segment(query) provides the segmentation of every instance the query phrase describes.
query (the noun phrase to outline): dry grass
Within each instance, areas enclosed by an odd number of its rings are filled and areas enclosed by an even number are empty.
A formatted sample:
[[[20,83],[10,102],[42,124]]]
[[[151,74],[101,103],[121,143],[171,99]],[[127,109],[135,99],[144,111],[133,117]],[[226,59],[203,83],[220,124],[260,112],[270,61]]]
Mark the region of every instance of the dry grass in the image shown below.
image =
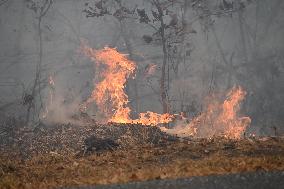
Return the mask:
[[[100,184],[121,183],[132,181],[140,181],[156,179],[175,178],[216,174],[220,174],[257,171],[261,170],[266,171],[279,170],[284,172],[284,140],[281,138],[266,138],[258,140],[252,139],[247,139],[239,141],[233,141],[220,138],[208,139],[189,141],[191,140],[170,142],[154,146],[152,145],[141,145],[118,150],[111,152],[104,152],[100,154],[94,154],[87,156],[79,157],[75,155],[61,155],[60,152],[51,152],[40,155],[35,155],[27,160],[23,160],[19,157],[8,154],[0,154],[0,188],[32,188],[51,188],[71,186]]]

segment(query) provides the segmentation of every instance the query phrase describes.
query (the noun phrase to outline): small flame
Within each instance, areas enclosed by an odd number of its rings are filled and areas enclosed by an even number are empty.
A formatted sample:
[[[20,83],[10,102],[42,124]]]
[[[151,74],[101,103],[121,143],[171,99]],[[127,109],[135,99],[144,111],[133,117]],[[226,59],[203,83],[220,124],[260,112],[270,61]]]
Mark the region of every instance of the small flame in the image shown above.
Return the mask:
[[[154,112],[147,111],[146,113],[140,113],[140,118],[132,121],[134,123],[139,123],[145,125],[152,125],[165,124],[171,122],[173,120],[174,116],[167,113],[163,114],[159,114]]]

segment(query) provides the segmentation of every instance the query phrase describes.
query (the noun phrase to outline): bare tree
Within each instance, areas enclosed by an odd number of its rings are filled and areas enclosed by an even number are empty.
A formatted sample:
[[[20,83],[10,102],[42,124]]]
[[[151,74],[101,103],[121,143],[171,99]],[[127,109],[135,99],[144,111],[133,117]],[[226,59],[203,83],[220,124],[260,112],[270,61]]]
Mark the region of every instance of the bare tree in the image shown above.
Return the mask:
[[[184,46],[185,42],[185,36],[191,33],[196,33],[196,31],[192,29],[190,30],[186,19],[187,11],[189,4],[186,0],[182,1],[162,0],[150,0],[148,1],[152,6],[151,10],[152,18],[151,20],[149,14],[143,9],[137,9],[138,16],[140,17],[140,22],[145,24],[153,28],[154,32],[152,36],[143,36],[144,40],[149,44],[154,39],[160,41],[162,49],[163,54],[161,70],[160,85],[160,92],[163,110],[163,113],[170,112],[169,90],[171,78],[170,77],[170,71],[172,68],[176,75],[178,75],[178,68],[182,57],[186,54]],[[179,18],[178,14],[177,9],[182,9],[182,18]],[[173,64],[170,66],[170,62]]]
[[[36,66],[36,70],[34,82],[30,94],[26,94],[24,98],[24,105],[27,105],[27,109],[26,120],[27,124],[30,120],[30,114],[32,109],[35,108],[35,98],[38,94],[40,102],[40,107],[38,111],[38,114],[40,114],[40,110],[42,109],[42,101],[41,97],[42,83],[41,84],[42,78],[42,65],[43,49],[42,28],[42,21],[45,16],[50,8],[53,2],[52,0],[36,1],[31,0],[27,0],[28,6],[28,8],[34,12],[36,16],[37,24],[38,35],[39,41],[38,40],[39,45],[39,49],[38,62]]]

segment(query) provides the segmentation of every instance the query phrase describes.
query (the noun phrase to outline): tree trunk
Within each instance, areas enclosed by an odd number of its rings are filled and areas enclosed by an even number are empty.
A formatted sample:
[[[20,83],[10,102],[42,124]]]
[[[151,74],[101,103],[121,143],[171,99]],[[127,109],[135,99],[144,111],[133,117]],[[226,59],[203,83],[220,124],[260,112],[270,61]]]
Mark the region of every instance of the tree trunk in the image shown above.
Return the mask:
[[[238,1],[238,5],[239,3],[238,8],[239,8],[238,13],[239,26],[241,38],[242,52],[244,59],[244,63],[247,63],[248,61],[247,48],[246,43],[246,39],[244,31],[243,16],[243,9],[240,4],[240,0]]]
[[[45,16],[52,4],[52,1],[50,0],[45,0],[44,4],[42,7],[38,7],[38,8],[40,11],[40,13],[38,17],[37,16],[38,25],[37,25],[39,40],[39,58],[38,62],[36,66],[36,71],[34,83],[33,87],[31,92],[32,100],[28,105],[26,118],[26,122],[27,124],[30,120],[30,116],[31,110],[35,105],[35,96],[39,94],[40,106],[38,110],[38,117],[40,114],[40,112],[43,107],[41,96],[41,88],[40,84],[41,80],[42,62],[43,50],[42,28],[41,27],[43,17]]]
[[[36,66],[36,71],[35,78],[31,94],[32,98],[33,96],[33,101],[28,104],[26,119],[26,123],[28,123],[30,120],[31,109],[33,108],[35,101],[35,97],[37,92],[36,89],[38,86],[38,92],[40,95],[40,88],[39,84],[41,76],[41,72],[42,56],[42,39],[41,22],[42,20],[40,16],[38,19],[38,28],[39,44],[39,58],[38,62]]]
[[[159,13],[159,17],[161,26],[160,31],[161,29],[160,34],[162,42],[163,58],[162,68],[161,71],[160,90],[162,103],[163,113],[168,113],[169,111],[167,95],[165,83],[166,75],[166,69],[168,57],[168,54],[166,45],[165,30],[165,26],[163,18],[163,11],[158,0],[156,1],[154,1],[156,7]]]

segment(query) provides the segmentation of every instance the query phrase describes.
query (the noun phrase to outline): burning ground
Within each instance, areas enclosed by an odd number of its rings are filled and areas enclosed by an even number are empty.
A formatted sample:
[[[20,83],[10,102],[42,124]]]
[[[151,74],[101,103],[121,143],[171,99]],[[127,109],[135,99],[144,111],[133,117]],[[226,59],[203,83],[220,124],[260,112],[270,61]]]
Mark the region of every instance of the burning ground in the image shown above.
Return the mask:
[[[246,129],[251,124],[251,118],[239,116],[240,106],[246,95],[246,91],[240,87],[234,87],[225,95],[212,95],[205,104],[205,110],[199,115],[191,119],[188,119],[182,115],[166,113],[162,114],[154,112],[148,111],[145,113],[139,113],[138,118],[133,120],[131,117],[131,109],[128,104],[128,96],[124,90],[127,81],[131,75],[135,74],[136,65],[134,61],[129,60],[127,56],[119,52],[115,49],[106,47],[101,50],[97,50],[84,45],[82,45],[81,51],[95,63],[95,67],[98,68],[102,67],[99,74],[99,82],[94,78],[94,85],[95,87],[90,97],[86,102],[82,104],[81,111],[86,113],[89,105],[97,104],[97,112],[101,115],[96,119],[101,122],[130,123],[155,126],[163,124],[163,125],[171,123],[176,120],[180,121],[173,123],[174,129],[169,129],[164,127],[160,128],[165,132],[181,136],[190,136],[206,138],[214,136],[224,136],[227,138],[232,138],[237,139],[241,138]]]

